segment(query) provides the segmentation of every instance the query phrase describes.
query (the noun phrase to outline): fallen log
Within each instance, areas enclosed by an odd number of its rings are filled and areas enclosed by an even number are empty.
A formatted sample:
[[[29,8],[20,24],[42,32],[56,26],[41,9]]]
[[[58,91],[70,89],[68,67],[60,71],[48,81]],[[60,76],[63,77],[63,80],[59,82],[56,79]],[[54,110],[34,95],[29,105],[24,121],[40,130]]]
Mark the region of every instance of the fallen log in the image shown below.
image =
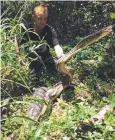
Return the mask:
[[[98,113],[93,116],[92,116],[90,120],[87,120],[80,122],[80,126],[79,124],[80,128],[84,129],[85,127],[85,129],[90,127],[94,127],[96,125],[101,124],[99,123],[103,120],[106,113],[113,110],[113,108],[111,104],[108,104],[104,106]]]
[[[113,108],[111,104],[107,104],[109,105],[104,106],[97,114],[92,117],[92,122],[95,126],[96,125],[103,119],[104,119],[104,116],[107,112],[112,111]]]

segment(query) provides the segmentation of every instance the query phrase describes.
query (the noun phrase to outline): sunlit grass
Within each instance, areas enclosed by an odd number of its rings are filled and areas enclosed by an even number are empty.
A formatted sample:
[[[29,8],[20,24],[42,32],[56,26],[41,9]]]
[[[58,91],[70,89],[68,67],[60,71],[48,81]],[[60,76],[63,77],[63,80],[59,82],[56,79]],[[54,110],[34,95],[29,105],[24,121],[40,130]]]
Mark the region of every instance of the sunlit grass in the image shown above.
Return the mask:
[[[112,96],[115,92],[114,74],[112,78],[109,75],[115,73],[115,69],[113,67],[115,63],[114,59],[114,48],[111,47],[112,41],[114,44],[114,40],[110,39],[106,39],[101,41],[94,44],[88,48],[83,49],[79,54],[72,59],[69,63],[75,71],[75,75],[74,75],[76,83],[74,90],[70,88],[63,91],[62,95],[57,100],[55,104],[48,104],[40,98],[34,98],[30,96],[33,92],[32,88],[35,86],[38,88],[39,86],[38,82],[36,77],[31,75],[28,67],[30,62],[29,63],[26,57],[28,56],[24,53],[24,47],[31,44],[31,51],[45,43],[41,41],[37,46],[31,41],[26,44],[22,45],[20,49],[22,59],[24,60],[26,64],[25,66],[20,66],[18,63],[14,43],[14,38],[16,34],[21,40],[23,36],[22,27],[26,32],[30,31],[24,26],[25,18],[26,12],[30,12],[29,8],[36,3],[32,0],[29,4],[26,0],[23,5],[19,1],[16,6],[17,6],[18,11],[15,11],[14,6],[11,2],[6,1],[7,8],[2,15],[0,32],[1,36],[1,43],[2,45],[0,54],[1,60],[0,66],[1,72],[1,85],[2,83],[1,92],[2,90],[1,97],[2,97],[1,102],[2,111],[7,113],[3,113],[1,120],[4,124],[2,127],[2,139],[6,139],[6,136],[13,135],[14,139],[21,140],[48,140],[52,139],[56,140],[85,139],[89,140],[96,139],[115,139],[115,112],[110,111],[106,115],[104,120],[99,124],[95,126],[91,125],[90,123],[92,116],[96,114],[105,104],[112,103],[114,106],[114,100]],[[30,102],[39,102],[42,104],[47,106],[47,111],[41,119],[37,121],[30,118],[27,115],[28,106],[32,103]],[[46,75],[45,76],[44,72],[41,78],[45,82],[48,87],[52,87],[52,83],[53,83],[59,80],[50,74]],[[63,46],[64,51],[67,52],[72,48],[72,44],[78,43],[82,38],[79,37],[71,40],[68,45]],[[95,65],[91,65],[83,62],[82,60],[89,60],[92,59],[97,60]],[[14,11],[15,18],[10,18],[10,15],[12,15],[12,11]],[[17,97],[12,97],[15,96],[21,91],[21,95]],[[100,71],[103,73],[102,77],[100,77]],[[112,51],[109,54],[107,50]],[[38,83],[36,85],[36,80]]]

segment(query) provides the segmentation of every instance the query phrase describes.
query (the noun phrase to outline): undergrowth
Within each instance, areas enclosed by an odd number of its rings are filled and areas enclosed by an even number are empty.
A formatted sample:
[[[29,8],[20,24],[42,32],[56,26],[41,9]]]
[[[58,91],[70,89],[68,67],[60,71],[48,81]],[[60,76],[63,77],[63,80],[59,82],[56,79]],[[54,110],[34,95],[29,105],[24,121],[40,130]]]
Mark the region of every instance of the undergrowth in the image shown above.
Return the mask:
[[[74,77],[74,81],[75,85],[67,88],[63,91],[61,95],[52,106],[52,111],[51,108],[47,111],[47,115],[45,116],[38,122],[34,120],[29,118],[26,113],[29,105],[32,99],[33,88],[38,88],[41,86],[52,87],[56,83],[60,81],[63,75],[64,74],[50,73],[46,72],[41,75],[40,80],[33,74],[31,72],[29,68],[29,62],[24,51],[25,46],[21,46],[20,50],[22,58],[26,64],[25,66],[19,66],[16,55],[14,43],[14,39],[15,35],[22,36],[21,28],[25,28],[22,23],[23,19],[17,17],[13,19],[7,19],[3,18],[1,28],[0,30],[2,42],[1,54],[1,66],[0,64],[1,72],[1,131],[1,139],[6,140],[8,136],[9,138],[13,137],[14,140],[114,140],[115,138],[115,76],[115,34],[109,37],[107,37],[85,48],[78,54],[71,59],[67,64],[75,70]],[[100,111],[104,106],[112,103],[113,110],[106,113],[104,118],[95,126],[91,121],[92,117]],[[78,43],[82,38],[78,37],[71,40],[68,45],[63,45],[64,52],[66,53]],[[27,126],[28,123],[33,124],[28,127]],[[25,10],[29,7],[25,5]],[[29,95],[30,99],[27,98]],[[52,49],[52,54],[54,54]],[[13,7],[11,6],[9,9]]]
[[[39,122],[34,122],[34,125],[30,126],[30,129],[27,129],[26,126],[28,122],[32,122],[35,120],[30,120],[26,115],[27,108],[25,97],[25,95],[17,98],[11,96],[14,95],[10,92],[10,96],[3,100],[2,107],[3,111],[8,112],[2,115],[2,119],[6,118],[2,127],[3,131],[2,135],[2,139],[12,134],[15,139],[23,140],[32,139],[30,140],[44,139],[48,140],[53,139],[59,140],[57,139],[69,140],[73,139],[83,140],[81,139],[91,140],[104,139],[111,140],[115,138],[115,114],[114,110],[106,113],[105,117],[98,125],[94,125],[90,122],[92,117],[101,110],[102,107],[109,103],[112,103],[114,108],[115,95],[114,97],[115,89],[115,84],[114,75],[113,71],[113,67],[105,61],[105,56],[107,52],[109,56],[107,57],[112,56],[106,51],[111,48],[112,50],[110,42],[108,38],[107,42],[101,42],[96,43],[90,47],[85,49],[75,56],[69,63],[75,71],[74,77],[75,81],[75,87],[69,87],[63,91],[62,95],[58,98],[56,102],[53,106],[49,116],[45,117],[45,119]],[[47,87],[51,87],[53,83],[59,81],[59,77],[57,78],[51,74],[47,75],[43,74],[44,78],[45,77],[43,81]],[[19,67],[20,75],[18,72],[14,73],[15,78],[18,74],[24,84],[24,80],[21,76],[21,69],[23,74],[26,79],[27,72],[21,67]],[[110,70],[109,73],[107,68],[100,77],[100,72],[102,67],[109,67]],[[113,63],[114,59],[110,58],[107,60]],[[36,81],[33,74],[33,79],[32,83]],[[9,81],[2,81],[5,85]],[[30,85],[29,82],[29,78],[25,81]],[[16,71],[12,70],[9,74],[11,77],[11,73]],[[95,48],[98,51],[93,51],[93,48]],[[93,59],[92,63],[87,63]],[[108,75],[111,73],[112,77]],[[16,87],[18,85],[15,81]],[[23,93],[24,91],[22,88],[21,90]],[[69,46],[64,46],[66,51],[66,47]],[[12,85],[14,89],[15,85]],[[15,89],[15,94],[17,94],[16,91]],[[102,46],[106,46],[105,48]],[[6,87],[9,89],[10,87]],[[112,52],[113,50],[109,51]]]

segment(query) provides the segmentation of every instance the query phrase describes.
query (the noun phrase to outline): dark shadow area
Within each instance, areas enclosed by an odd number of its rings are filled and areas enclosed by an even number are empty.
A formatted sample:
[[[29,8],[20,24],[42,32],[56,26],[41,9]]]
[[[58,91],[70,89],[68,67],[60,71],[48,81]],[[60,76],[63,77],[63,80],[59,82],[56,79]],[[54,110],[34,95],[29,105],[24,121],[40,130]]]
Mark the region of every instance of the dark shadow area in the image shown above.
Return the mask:
[[[49,2],[44,2],[48,4],[49,16],[48,20],[48,24],[52,26],[56,30],[59,40],[60,44],[68,44],[71,40],[72,38],[79,37],[84,37],[106,26],[114,24],[114,19],[110,19],[109,16],[105,16],[106,11],[108,14],[112,12],[114,12],[114,6],[113,2],[105,1],[100,2],[100,4],[97,4],[92,1],[65,1],[67,2],[61,1],[47,1]],[[24,17],[23,17],[28,24],[30,24],[32,19],[31,18],[31,14],[30,9],[33,9],[35,5],[36,5],[40,2],[36,1],[32,3],[28,1],[28,3],[21,1],[20,2],[16,1],[12,1],[8,3],[2,2],[1,3],[1,14],[6,10],[10,3],[12,10],[12,11],[7,14],[7,18],[14,18],[17,14],[17,12],[19,16],[21,12],[21,9],[19,13],[18,11],[20,6],[26,5],[28,9],[24,11]],[[5,14],[3,17],[5,18]]]
[[[81,122],[78,128],[77,130],[76,128],[76,131],[77,135],[76,133],[77,137],[75,138],[82,138],[84,140],[88,140],[90,139],[86,138],[88,135],[89,130],[93,135],[94,132],[97,133],[103,134],[103,131],[101,130],[102,129],[97,126],[93,126],[95,125],[89,123],[85,123]],[[106,127],[106,124],[102,123],[101,125],[104,127]]]
[[[68,102],[70,102],[74,100],[75,99],[75,95],[74,91],[75,89],[75,85],[70,85],[63,91],[62,95],[63,99],[67,101]]]

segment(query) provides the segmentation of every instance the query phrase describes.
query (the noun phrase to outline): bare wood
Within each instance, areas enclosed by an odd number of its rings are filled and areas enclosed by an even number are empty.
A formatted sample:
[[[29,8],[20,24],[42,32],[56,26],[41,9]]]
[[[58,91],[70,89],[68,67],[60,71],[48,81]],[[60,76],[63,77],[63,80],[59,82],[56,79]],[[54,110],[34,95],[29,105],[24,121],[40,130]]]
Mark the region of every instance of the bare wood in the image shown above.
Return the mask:
[[[111,104],[107,104],[109,105],[104,106],[97,114],[92,117],[92,121],[93,119],[92,123],[95,125],[99,123],[103,118],[104,120],[104,116],[108,111],[112,111],[113,108]]]

